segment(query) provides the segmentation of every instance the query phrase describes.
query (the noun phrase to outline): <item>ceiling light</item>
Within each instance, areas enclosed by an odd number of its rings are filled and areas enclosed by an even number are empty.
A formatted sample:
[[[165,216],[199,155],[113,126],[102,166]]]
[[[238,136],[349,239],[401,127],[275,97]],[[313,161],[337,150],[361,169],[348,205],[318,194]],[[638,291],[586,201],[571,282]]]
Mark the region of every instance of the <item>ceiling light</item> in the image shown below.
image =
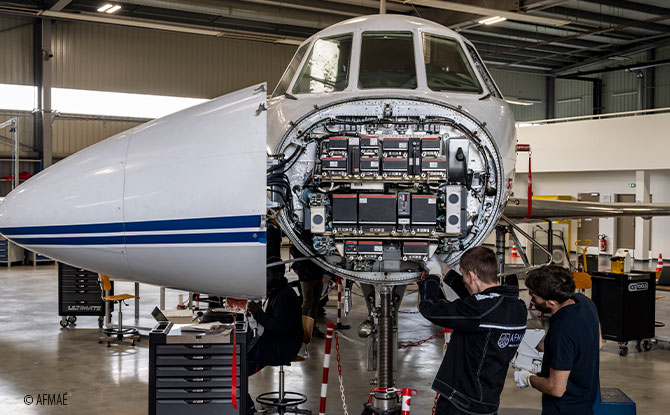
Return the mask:
[[[611,96],[614,97],[626,96],[635,95],[639,93],[636,91],[629,91],[627,92],[622,92],[612,93]]]
[[[505,21],[507,19],[506,17],[494,16],[495,17],[490,17],[479,21],[478,23],[481,24],[489,25]]]
[[[582,101],[582,98],[580,97],[575,97],[577,98],[560,99],[555,102],[560,103],[567,103],[578,102]]]
[[[113,7],[113,5],[108,3],[102,6],[98,9],[96,10],[99,12],[104,12]]]
[[[107,10],[106,9],[106,13],[110,13],[108,14],[114,13],[120,9],[121,9],[121,6],[119,5],[114,5],[114,6]]]

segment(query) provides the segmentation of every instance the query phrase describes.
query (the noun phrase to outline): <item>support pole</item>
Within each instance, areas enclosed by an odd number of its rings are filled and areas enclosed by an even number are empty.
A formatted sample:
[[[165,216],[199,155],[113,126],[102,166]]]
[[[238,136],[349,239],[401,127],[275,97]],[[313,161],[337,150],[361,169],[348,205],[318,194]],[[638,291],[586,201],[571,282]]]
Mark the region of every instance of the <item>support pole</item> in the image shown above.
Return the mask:
[[[496,254],[498,262],[498,274],[504,273],[505,265],[505,236],[507,232],[506,227],[502,226],[496,226]]]
[[[37,110],[34,117],[35,131],[35,142],[40,151],[44,169],[48,167],[52,164],[52,104],[51,100],[52,78],[52,60],[53,56],[51,43],[52,41],[52,20],[47,18],[36,20],[34,35],[34,49],[35,85],[37,88]]]
[[[139,298],[140,300],[139,293],[139,282],[135,282],[134,284],[135,292],[135,297],[134,302],[135,308],[135,319],[137,320],[139,319],[140,311],[140,307]]]
[[[160,287],[159,305],[159,309],[164,310],[165,308],[165,287]]]

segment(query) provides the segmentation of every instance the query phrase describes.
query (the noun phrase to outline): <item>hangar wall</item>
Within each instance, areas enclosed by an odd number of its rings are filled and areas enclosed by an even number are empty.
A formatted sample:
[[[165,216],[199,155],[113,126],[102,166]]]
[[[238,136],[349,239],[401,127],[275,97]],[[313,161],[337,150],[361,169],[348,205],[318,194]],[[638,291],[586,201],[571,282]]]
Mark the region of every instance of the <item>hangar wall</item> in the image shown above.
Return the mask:
[[[517,129],[519,143],[530,143],[533,150],[533,194],[538,195],[569,195],[576,198],[579,193],[599,192],[601,196],[621,194],[636,194],[636,189],[628,186],[636,181],[636,171],[645,170],[649,172],[650,190],[654,203],[670,203],[670,171],[667,166],[670,152],[670,133],[666,130],[670,123],[670,113],[663,114],[558,123]],[[654,257],[660,252],[670,256],[670,217],[657,217],[652,219],[651,248]],[[527,155],[521,154],[517,159],[517,174],[513,190],[516,195],[523,197],[527,191]],[[609,219],[601,219],[601,228],[606,234],[608,227],[602,225]]]

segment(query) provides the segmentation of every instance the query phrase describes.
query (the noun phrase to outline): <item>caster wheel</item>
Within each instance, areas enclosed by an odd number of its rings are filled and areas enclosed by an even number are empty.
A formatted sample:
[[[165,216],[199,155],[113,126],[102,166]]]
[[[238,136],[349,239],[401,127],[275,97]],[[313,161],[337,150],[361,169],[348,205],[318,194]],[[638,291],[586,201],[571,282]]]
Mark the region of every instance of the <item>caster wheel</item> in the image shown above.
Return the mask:
[[[76,320],[77,322],[77,317],[75,316],[68,316],[67,318],[67,322],[71,324],[75,324]]]
[[[644,350],[648,352],[649,351],[651,350],[652,346],[652,342],[649,340],[644,340],[642,344]]]
[[[107,347],[111,347],[111,343],[108,342],[107,345]]]
[[[640,353],[644,350],[642,350],[641,341],[637,341],[635,347],[637,352]]]
[[[103,323],[102,321],[98,321],[99,330],[100,329],[104,328],[103,327]]]
[[[134,340],[131,345],[134,346],[136,345],[136,343]]]
[[[102,340],[99,340],[99,344],[102,344],[103,343]]]
[[[618,351],[620,356],[626,356],[628,352],[628,348],[626,347],[620,347]]]
[[[62,328],[66,328],[68,325],[67,321],[60,320],[60,322],[59,323]]]

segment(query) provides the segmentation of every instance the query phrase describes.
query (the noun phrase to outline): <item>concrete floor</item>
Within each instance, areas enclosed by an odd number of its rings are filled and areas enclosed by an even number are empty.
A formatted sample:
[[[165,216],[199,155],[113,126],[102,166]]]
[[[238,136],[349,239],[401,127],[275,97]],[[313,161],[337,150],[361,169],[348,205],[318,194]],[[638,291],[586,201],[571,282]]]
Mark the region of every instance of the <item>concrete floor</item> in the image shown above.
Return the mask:
[[[147,412],[148,366],[148,341],[144,340],[135,347],[121,346],[106,347],[97,343],[98,331],[96,317],[79,317],[75,328],[61,329],[57,312],[57,273],[54,265],[41,265],[35,268],[31,266],[0,268],[0,357],[0,412],[10,414],[80,414],[103,413],[143,414]],[[636,353],[633,346],[627,357],[619,357],[616,343],[608,342],[601,353],[601,383],[603,387],[619,387],[637,403],[638,414],[665,414],[670,406],[670,350],[667,344],[655,345],[650,352]],[[355,327],[366,316],[363,299],[354,295],[353,311],[344,321],[353,326],[339,336],[346,402],[350,413],[359,413],[370,388],[369,381],[374,373],[366,371],[365,340],[357,338]],[[397,386],[418,389],[418,396],[412,399],[412,414],[429,414],[435,396],[429,387],[441,359],[443,340],[439,338],[420,346],[398,351]],[[287,389],[306,393],[309,399],[306,407],[318,414],[318,408],[323,358],[324,339],[316,339],[310,347],[310,356],[306,362],[294,364],[286,369]],[[401,307],[403,312],[399,327],[399,342],[403,344],[426,338],[439,330],[417,314],[409,314],[416,310],[417,293],[407,295]],[[514,386],[511,369],[501,399],[501,414],[540,414],[540,394],[532,390],[518,391]],[[141,285],[141,326],[151,327],[154,323],[149,313],[158,302],[158,287]],[[250,388],[253,396],[266,391],[276,390],[277,376],[274,368],[268,368],[250,378]],[[68,392],[67,407],[26,406],[24,396]],[[335,355],[331,363],[327,413],[331,414],[342,413]],[[657,304],[657,320],[670,322],[670,294],[660,292]],[[167,290],[166,307],[176,307],[179,291]],[[116,282],[116,293],[133,293],[133,283]],[[124,309],[125,323],[133,323],[133,309],[132,305]],[[657,329],[657,336],[670,337],[670,328]],[[336,310],[328,307],[326,318],[334,322]],[[323,329],[324,320],[317,322]]]

